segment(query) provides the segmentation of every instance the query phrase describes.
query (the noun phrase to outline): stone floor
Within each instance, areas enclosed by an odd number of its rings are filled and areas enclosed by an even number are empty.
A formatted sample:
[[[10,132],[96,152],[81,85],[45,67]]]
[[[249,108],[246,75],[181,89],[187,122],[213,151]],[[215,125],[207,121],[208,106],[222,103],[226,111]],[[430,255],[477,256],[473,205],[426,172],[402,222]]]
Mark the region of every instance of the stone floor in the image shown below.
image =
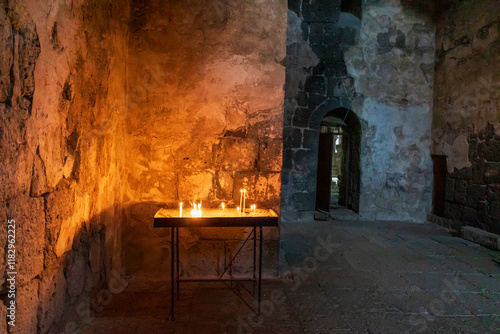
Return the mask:
[[[117,334],[139,333],[384,333],[500,333],[500,254],[456,237],[437,225],[394,222],[328,221],[316,222],[286,223],[282,225],[282,278],[264,281],[262,317],[254,315],[255,306],[249,293],[241,286],[232,290],[223,283],[198,284],[190,283],[181,284],[181,298],[176,307],[176,321],[168,321],[170,296],[153,286],[146,292],[128,291],[115,295],[111,302],[81,333]]]

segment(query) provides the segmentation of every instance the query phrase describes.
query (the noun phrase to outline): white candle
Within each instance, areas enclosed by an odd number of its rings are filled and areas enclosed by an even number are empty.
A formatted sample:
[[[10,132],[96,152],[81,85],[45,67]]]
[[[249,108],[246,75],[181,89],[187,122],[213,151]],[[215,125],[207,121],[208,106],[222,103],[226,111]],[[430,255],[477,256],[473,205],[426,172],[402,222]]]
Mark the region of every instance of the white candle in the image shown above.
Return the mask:
[[[240,189],[240,206],[238,208],[242,207],[242,201],[243,191],[244,190]]]
[[[179,218],[180,217],[182,217],[182,208],[183,204],[181,201],[180,206]]]
[[[245,203],[246,193],[246,189],[244,189],[243,194],[243,209],[242,211],[244,215],[245,213]]]
[[[240,212],[240,207],[237,207],[237,211]]]
[[[226,204],[222,203],[222,207],[223,213],[224,214],[225,205]]]

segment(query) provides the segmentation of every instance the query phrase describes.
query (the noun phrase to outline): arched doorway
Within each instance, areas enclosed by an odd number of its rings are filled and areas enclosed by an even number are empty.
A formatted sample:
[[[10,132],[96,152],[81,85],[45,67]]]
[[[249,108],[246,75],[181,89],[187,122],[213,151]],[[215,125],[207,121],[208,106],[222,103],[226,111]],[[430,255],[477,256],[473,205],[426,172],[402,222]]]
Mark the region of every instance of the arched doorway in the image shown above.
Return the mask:
[[[329,212],[331,207],[337,205],[342,206],[359,213],[360,177],[360,158],[361,126],[358,118],[351,110],[343,108],[337,108],[327,113],[323,118],[320,124],[320,129],[318,155],[318,164],[316,196],[316,211]]]

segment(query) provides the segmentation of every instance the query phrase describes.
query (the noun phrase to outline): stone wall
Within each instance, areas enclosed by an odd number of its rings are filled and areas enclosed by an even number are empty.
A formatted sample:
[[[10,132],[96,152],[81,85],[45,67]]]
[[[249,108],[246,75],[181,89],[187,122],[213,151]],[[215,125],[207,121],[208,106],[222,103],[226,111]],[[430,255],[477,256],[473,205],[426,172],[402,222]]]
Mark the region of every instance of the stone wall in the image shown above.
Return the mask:
[[[363,124],[361,150],[361,182],[360,213],[366,217],[385,220],[399,220],[424,222],[427,214],[431,211],[432,197],[432,162],[430,156],[434,58],[434,27],[430,18],[411,7],[403,6],[399,0],[369,1],[363,9],[363,16],[359,42],[358,46],[349,50],[345,57],[348,67],[348,73],[354,77],[356,91],[359,95],[353,103],[353,109]]]
[[[364,4],[361,23],[353,14],[340,12],[340,1],[319,2],[289,1],[289,12],[287,48],[287,85],[285,105],[283,183],[284,199],[282,213],[285,219],[299,219],[301,212],[309,212],[315,209],[316,171],[319,123],[326,114],[338,108],[345,108],[354,112],[361,124],[360,167],[361,171],[359,209],[361,216],[366,219],[381,219],[415,221],[425,221],[426,214],[430,211],[432,196],[432,168],[430,156],[432,88],[433,83],[434,45],[434,30],[430,19],[398,1],[369,1]]]
[[[27,1],[0,1],[1,50],[0,55],[0,215],[2,226],[0,233],[0,280],[2,300],[0,304],[0,332],[6,333],[5,304],[11,304],[5,293],[10,285],[6,281],[12,268],[7,268],[7,220],[14,220],[16,225],[16,326],[9,329],[17,333],[45,333],[55,330],[55,324],[77,307],[82,300],[92,296],[114,269],[120,269],[120,223],[122,195],[120,179],[124,156],[119,149],[124,137],[123,114],[125,110],[125,40],[128,5],[123,1],[122,6],[106,1]],[[89,319],[79,314],[75,319],[74,325]]]
[[[281,179],[283,99],[286,13],[286,2],[281,0],[261,2],[232,0],[228,1],[210,0],[203,1],[169,2],[151,0],[134,2],[127,65],[128,70],[129,112],[127,119],[128,143],[126,181],[126,202],[130,209],[129,224],[124,232],[123,254],[127,271],[138,281],[164,280],[169,270],[169,238],[167,232],[152,229],[154,212],[161,206],[178,207],[182,201],[187,212],[191,201],[202,201],[204,207],[217,207],[223,202],[228,206],[239,206],[240,188],[248,189],[247,202],[279,212]],[[234,246],[248,231],[242,230],[232,232],[228,229],[217,234],[191,230],[181,232],[181,254],[192,254],[190,267],[182,267],[183,273],[189,275],[211,274],[216,269],[225,245],[234,252]],[[277,262],[279,231],[275,228],[268,236],[274,241],[266,246],[273,264]],[[210,261],[215,257],[214,263],[202,265],[196,261]],[[183,266],[189,262],[183,259]]]
[[[450,218],[461,225],[470,225],[500,234],[500,36],[500,7],[497,1],[454,1],[437,25],[436,36],[436,85],[434,101],[433,134],[433,153],[447,156],[448,176],[447,174],[445,217]]]
[[[360,23],[359,19],[349,13],[340,13],[341,1],[305,1],[297,0],[288,2],[288,11],[285,110],[283,150],[282,210],[283,220],[301,219],[302,215],[315,209],[317,161],[319,136],[319,125],[325,113],[340,107],[351,109],[351,98],[355,95],[352,77],[348,76],[344,59],[344,51],[355,43]]]

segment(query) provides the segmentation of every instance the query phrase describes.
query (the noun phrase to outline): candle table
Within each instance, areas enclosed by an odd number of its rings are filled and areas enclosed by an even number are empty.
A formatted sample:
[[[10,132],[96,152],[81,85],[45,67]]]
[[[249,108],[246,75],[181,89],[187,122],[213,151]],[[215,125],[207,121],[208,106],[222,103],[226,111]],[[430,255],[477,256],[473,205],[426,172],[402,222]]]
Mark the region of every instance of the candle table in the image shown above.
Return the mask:
[[[263,232],[262,227],[278,226],[278,216],[274,211],[263,209],[254,209],[251,213],[239,212],[234,209],[226,208],[225,210],[213,209],[203,209],[201,217],[184,216],[180,217],[178,209],[161,209],[157,211],[154,217],[154,228],[171,228],[171,319],[174,320],[174,303],[175,285],[177,285],[177,295],[179,298],[179,282],[224,281],[253,281],[257,285],[258,303],[258,313],[260,316],[261,289],[262,269],[262,248]],[[253,277],[249,279],[234,278],[224,279],[222,278],[225,272],[232,264],[232,259],[221,276],[215,279],[198,279],[180,278],[179,273],[179,228],[196,228],[199,227],[251,227],[252,231],[242,245],[240,250],[253,234]],[[257,227],[259,230],[258,274],[256,278],[256,233]],[[239,249],[233,258],[238,255]]]

